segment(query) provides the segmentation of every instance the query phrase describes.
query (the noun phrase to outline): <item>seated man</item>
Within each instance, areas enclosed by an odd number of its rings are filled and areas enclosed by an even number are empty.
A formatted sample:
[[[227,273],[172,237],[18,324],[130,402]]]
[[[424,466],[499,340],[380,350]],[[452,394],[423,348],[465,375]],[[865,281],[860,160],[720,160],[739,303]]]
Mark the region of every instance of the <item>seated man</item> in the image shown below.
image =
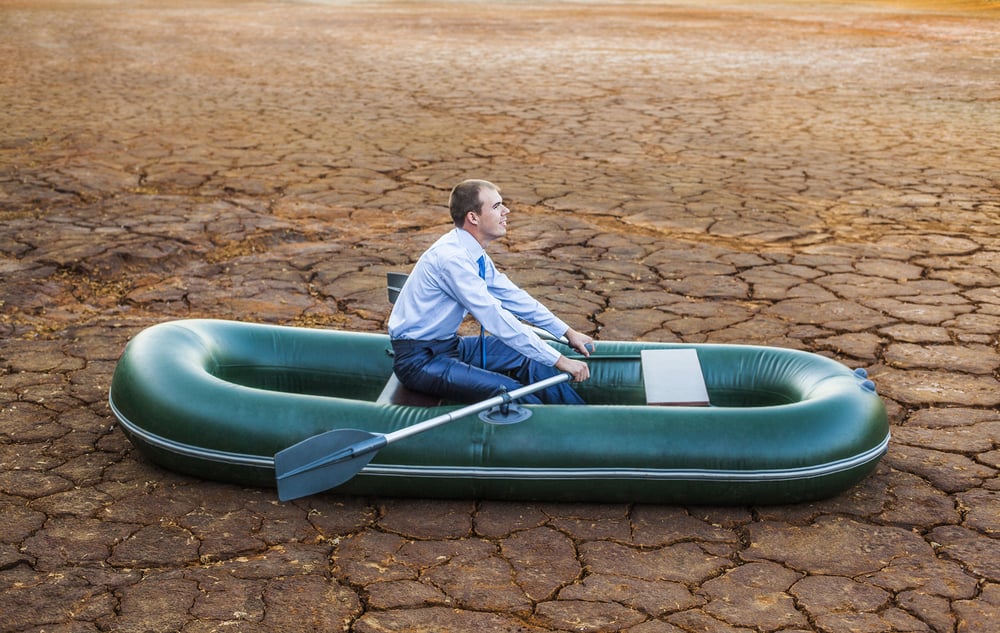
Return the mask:
[[[556,336],[564,336],[572,348],[589,357],[592,338],[573,329],[498,271],[485,251],[490,242],[505,235],[509,209],[504,205],[498,188],[485,180],[466,180],[454,187],[448,203],[455,228],[437,240],[418,260],[393,306],[388,325],[395,356],[394,372],[406,388],[461,402],[477,401],[566,372],[577,382],[590,378],[587,363],[564,356],[545,343],[518,319],[523,319]],[[525,403],[584,404],[572,386],[562,383],[520,399]],[[458,336],[458,327],[469,312],[493,335],[488,337]]]

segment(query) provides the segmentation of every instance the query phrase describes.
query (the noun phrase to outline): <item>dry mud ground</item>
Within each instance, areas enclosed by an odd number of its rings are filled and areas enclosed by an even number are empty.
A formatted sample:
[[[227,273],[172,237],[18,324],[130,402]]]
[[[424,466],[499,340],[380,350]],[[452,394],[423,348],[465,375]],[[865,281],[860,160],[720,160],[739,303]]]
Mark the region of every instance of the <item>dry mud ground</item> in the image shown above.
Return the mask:
[[[4,631],[627,631],[642,633],[777,631],[983,633],[996,630],[1000,608],[1000,383],[1000,23],[994,2],[571,3],[567,2],[77,2],[0,2],[0,550],[0,628]],[[383,272],[405,268],[446,226],[446,192],[459,178],[494,179],[513,207],[510,235],[494,254],[499,263],[576,327],[602,339],[770,344],[812,350],[870,370],[890,411],[894,442],[874,476],[834,500],[786,507],[681,507],[345,498],[332,493],[280,504],[271,490],[248,490],[172,474],[148,464],[124,439],[105,403],[111,371],[130,335],[164,319],[203,316],[380,332],[387,316]]]

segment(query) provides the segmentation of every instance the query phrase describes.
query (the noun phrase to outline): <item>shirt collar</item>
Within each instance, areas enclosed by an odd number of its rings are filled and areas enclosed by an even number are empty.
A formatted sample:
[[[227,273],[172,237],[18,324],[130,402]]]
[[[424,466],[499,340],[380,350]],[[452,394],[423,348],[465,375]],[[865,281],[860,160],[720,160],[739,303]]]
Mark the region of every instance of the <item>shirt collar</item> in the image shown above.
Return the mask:
[[[454,230],[460,243],[469,253],[474,262],[486,254],[485,250],[472,234],[462,228],[456,227]]]

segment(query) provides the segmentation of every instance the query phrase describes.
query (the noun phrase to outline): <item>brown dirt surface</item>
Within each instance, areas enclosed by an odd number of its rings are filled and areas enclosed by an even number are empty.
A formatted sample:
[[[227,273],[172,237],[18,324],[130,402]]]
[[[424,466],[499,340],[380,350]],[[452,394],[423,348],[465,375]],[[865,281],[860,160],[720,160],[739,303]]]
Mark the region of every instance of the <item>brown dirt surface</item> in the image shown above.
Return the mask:
[[[514,631],[981,633],[997,629],[1000,583],[1000,3],[995,1],[541,2],[272,1],[140,2],[0,2],[0,421],[0,630],[5,632]],[[150,464],[123,438],[106,403],[110,376],[129,336],[152,324],[173,318],[208,317],[384,332],[386,270],[404,270],[447,227],[446,192],[465,176],[498,182],[512,210],[510,234],[494,251],[499,265],[575,327],[600,339],[764,344],[811,350],[869,370],[890,410],[894,441],[876,472],[855,488],[824,502],[778,507],[688,507],[349,498],[332,493],[280,504],[271,490],[248,489],[172,474]]]

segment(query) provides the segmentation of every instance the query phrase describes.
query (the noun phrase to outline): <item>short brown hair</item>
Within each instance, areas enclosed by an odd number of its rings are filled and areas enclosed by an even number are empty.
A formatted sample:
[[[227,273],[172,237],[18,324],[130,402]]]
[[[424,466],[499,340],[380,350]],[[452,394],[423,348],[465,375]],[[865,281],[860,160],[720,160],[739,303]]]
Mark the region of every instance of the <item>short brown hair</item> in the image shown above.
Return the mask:
[[[461,182],[452,189],[449,200],[450,215],[456,227],[463,227],[468,211],[479,212],[482,204],[480,193],[483,189],[491,189],[499,192],[499,187],[490,182],[483,180],[470,179]]]

